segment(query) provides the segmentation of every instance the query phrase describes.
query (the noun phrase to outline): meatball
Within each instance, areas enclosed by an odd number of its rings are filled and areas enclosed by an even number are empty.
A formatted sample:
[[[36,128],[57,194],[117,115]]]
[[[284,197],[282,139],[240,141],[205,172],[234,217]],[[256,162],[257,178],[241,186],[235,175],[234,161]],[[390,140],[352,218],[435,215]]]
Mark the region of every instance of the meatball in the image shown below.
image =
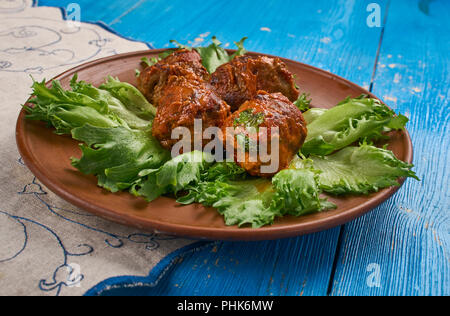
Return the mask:
[[[171,76],[166,83],[160,98],[156,116],[153,122],[152,131],[153,136],[158,139],[162,146],[169,150],[180,140],[172,138],[172,131],[178,127],[186,127],[191,132],[191,148],[194,149],[194,119],[202,119],[202,132],[209,127],[221,127],[230,113],[230,108],[225,102],[216,95],[207,82],[193,82],[188,78],[181,76]],[[202,148],[209,142],[201,137],[202,141]]]
[[[236,110],[246,101],[253,99],[259,90],[263,90],[271,93],[280,92],[292,102],[296,101],[299,96],[299,92],[295,85],[294,78],[287,68],[284,62],[278,58],[274,58],[263,56],[241,56],[235,58],[230,62],[219,67],[211,76],[211,83],[221,98],[225,100],[231,107],[232,111]]]
[[[200,55],[194,50],[181,49],[176,51],[154,65],[143,70],[138,77],[138,88],[154,106],[159,106],[159,100],[166,84],[170,76],[182,76],[188,78],[192,82],[201,82],[209,79],[209,74],[206,69],[202,64]]]
[[[161,144],[165,148],[169,150],[180,140],[172,138],[172,131],[179,127],[185,127],[191,132],[191,149],[194,149],[194,124],[196,119],[200,119],[202,123],[202,131],[210,127],[221,127],[230,112],[229,106],[221,99],[217,95],[209,84],[209,74],[202,64],[200,55],[194,50],[181,49],[176,51],[172,54],[154,65],[143,70],[138,79],[138,87],[148,100],[158,108],[152,127],[152,134]],[[202,147],[206,145],[206,141],[202,141]]]
[[[249,174],[256,176],[269,177],[288,167],[294,156],[298,153],[306,138],[307,134],[306,123],[300,110],[286,97],[280,93],[269,93],[259,90],[254,99],[246,102],[227,119],[222,129],[228,153],[232,148],[235,162],[245,169]],[[279,147],[275,146],[278,141]]]

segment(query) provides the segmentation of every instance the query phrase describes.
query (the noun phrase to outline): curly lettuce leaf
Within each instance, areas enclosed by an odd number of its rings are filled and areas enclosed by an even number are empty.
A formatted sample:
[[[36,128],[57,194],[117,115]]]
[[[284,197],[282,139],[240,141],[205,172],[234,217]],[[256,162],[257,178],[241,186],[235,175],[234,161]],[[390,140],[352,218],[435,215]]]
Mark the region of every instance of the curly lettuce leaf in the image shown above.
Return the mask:
[[[108,128],[98,127],[87,124],[83,126],[72,129],[72,137],[85,143],[80,145],[82,156],[80,159],[72,158],[72,165],[85,174],[92,174],[98,176],[98,185],[113,192],[130,188],[134,182],[140,178],[139,174],[143,169],[157,168],[170,158],[170,153],[161,147],[158,141],[147,132],[139,130],[133,130],[126,127],[120,126]]]
[[[305,113],[305,117],[309,120],[308,129],[308,135],[302,149],[302,153],[306,155],[312,154],[323,156],[328,155],[353,143],[359,140],[372,140],[382,137],[382,132],[394,129],[402,129],[409,120],[402,115],[396,116],[394,112],[378,100],[363,96],[355,99],[348,98],[336,106],[328,110],[320,112],[312,109]],[[310,111],[315,113],[307,113]]]
[[[272,180],[259,178],[259,179],[252,178],[246,179],[245,171],[233,163],[217,163],[205,172],[201,181],[197,184],[188,188],[189,193],[176,201],[183,204],[199,203],[216,208],[224,217],[226,225],[237,225],[241,227],[248,224],[253,228],[257,228],[274,223],[275,218],[287,215],[299,216],[332,208],[333,204],[320,197],[321,192],[317,184],[317,176],[312,170],[284,170],[277,174]]]
[[[203,171],[200,176],[199,181],[196,185],[186,187],[187,195],[181,197],[176,201],[182,204],[203,203],[200,201],[207,201],[204,196],[202,199],[201,195],[205,193],[208,188],[215,183],[220,186],[220,183],[225,183],[229,181],[237,181],[246,180],[248,175],[245,170],[233,162],[217,162]],[[211,195],[210,203],[204,204],[209,206],[215,202],[218,197],[214,195]]]
[[[194,185],[200,181],[201,175],[210,165],[211,158],[205,153],[198,151],[194,151],[176,157],[168,161],[163,165],[156,169],[151,169],[143,170],[138,174],[141,178],[133,184],[132,191],[133,194],[144,197],[148,201],[152,201],[164,194],[174,193],[175,195],[179,192],[185,189],[190,185]]]
[[[259,228],[263,226],[273,224],[275,217],[279,216],[279,212],[270,207],[271,196],[273,195],[270,180],[260,179],[243,181],[210,183],[210,186],[203,190],[201,197],[202,201],[201,203],[216,208],[224,217],[226,225],[237,225],[241,227],[245,225],[249,225],[253,228]],[[216,198],[212,198],[215,194]]]
[[[30,101],[35,104],[38,104],[44,107],[53,104],[72,104],[89,107],[95,109],[100,113],[105,114],[108,112],[108,103],[101,99],[92,98],[91,96],[75,91],[65,90],[62,86],[59,80],[53,80],[50,89],[46,85],[45,80],[38,82],[33,79],[33,83],[32,88],[34,92],[30,95],[34,98]],[[71,80],[71,85],[75,84],[78,77],[76,73]]]
[[[247,38],[246,37],[242,38],[239,42],[234,42],[238,49],[234,54],[230,55],[227,53],[225,49],[221,46],[222,44],[216,37],[212,37],[212,44],[206,47],[196,47],[195,49],[200,55],[202,59],[202,63],[209,73],[215,72],[217,68],[224,64],[229,62],[238,56],[244,55],[248,52],[244,47],[244,43]]]
[[[155,117],[156,113],[156,109],[153,105],[149,103],[145,97],[137,88],[130,84],[125,82],[122,82],[116,78],[109,76],[104,84],[100,85],[99,89],[106,90],[114,97],[123,103],[127,109],[139,117],[144,119],[151,120]]]
[[[202,175],[202,180],[206,181],[229,180],[245,180],[248,176],[246,170],[241,167],[233,162],[228,162],[224,161],[222,162],[217,162],[208,169]]]
[[[55,127],[57,134],[69,134],[72,129],[88,124],[100,127],[107,127],[124,126],[139,129],[148,129],[153,116],[148,113],[153,106],[143,101],[144,98],[137,89],[126,83],[121,83],[117,80],[111,81],[104,85],[105,89],[99,89],[83,81],[77,81],[77,75],[74,75],[71,81],[72,90],[66,90],[62,88],[61,84],[58,80],[54,80],[50,88],[46,86],[45,81],[39,82],[34,81],[32,88],[33,88],[32,98],[30,102],[33,106],[25,106],[28,119],[45,121],[51,126]]]
[[[202,173],[200,181],[196,184],[192,185],[187,188],[187,195],[178,198],[177,202],[185,205],[195,203],[200,203],[207,206],[216,208],[219,213],[224,216],[225,225],[237,225],[241,227],[245,225],[249,225],[253,228],[258,228],[263,226],[272,224],[278,213],[270,208],[271,198],[273,194],[272,185],[269,179],[258,179],[252,178],[248,179],[248,175],[245,170],[233,162],[217,162]]]
[[[83,81],[77,81],[76,75],[72,78],[71,85],[73,92],[79,93],[90,97],[107,105],[107,111],[117,116],[129,127],[135,129],[144,129],[148,128],[156,113],[156,108],[150,104],[138,89],[128,83],[122,82],[112,77],[108,77],[105,83],[101,85],[97,88],[90,84]]]
[[[353,146],[347,147],[334,154],[323,157],[311,155],[308,160],[297,160],[293,162],[292,167],[297,168],[311,167],[319,172],[318,179],[320,188],[324,191],[335,195],[352,194],[368,194],[372,192],[376,192],[384,188],[392,186],[399,186],[398,178],[405,177],[410,177],[419,180],[412,169],[413,165],[404,162],[396,158],[394,154],[388,150],[375,147],[364,143],[360,147]]]
[[[117,117],[113,115],[103,115],[94,109],[89,107],[85,107],[72,104],[50,104],[46,106],[40,104],[36,104],[33,108],[30,107],[26,108],[27,112],[27,119],[43,121],[55,128],[55,133],[62,135],[65,134],[70,134],[70,132],[73,128],[80,127],[89,122],[91,124],[100,127],[112,127],[121,126],[122,124],[121,120]]]
[[[245,225],[249,225],[253,228],[258,228],[263,226],[272,224],[279,212],[270,208],[271,198],[273,194],[272,190],[271,181],[264,179],[238,180],[238,181],[223,179],[212,181],[204,181],[195,186],[191,187],[189,194],[177,200],[180,204],[190,204],[195,202],[200,203],[206,206],[214,207],[224,218],[226,225],[237,225],[241,227]]]
[[[303,113],[303,115],[305,120],[308,125],[310,124],[316,119],[322,115],[329,110],[322,108],[312,108]]]
[[[274,188],[276,192],[272,199],[272,209],[279,210],[282,215],[287,215],[300,216],[329,209],[336,208],[336,205],[320,197],[321,191],[317,183],[317,173],[310,169],[304,168],[306,169],[289,169],[283,170],[276,175],[272,180]]]
[[[108,104],[100,100],[93,99],[89,96],[75,92],[64,90],[59,81],[53,81],[50,88],[46,87],[45,80],[41,82],[34,81],[32,87],[33,90],[31,102],[33,106],[24,106],[27,113],[27,119],[44,121],[50,126],[55,127],[57,134],[70,134],[71,129],[82,126],[86,123],[90,122],[94,125],[102,127],[112,127],[122,125],[122,121],[115,115],[108,112]]]

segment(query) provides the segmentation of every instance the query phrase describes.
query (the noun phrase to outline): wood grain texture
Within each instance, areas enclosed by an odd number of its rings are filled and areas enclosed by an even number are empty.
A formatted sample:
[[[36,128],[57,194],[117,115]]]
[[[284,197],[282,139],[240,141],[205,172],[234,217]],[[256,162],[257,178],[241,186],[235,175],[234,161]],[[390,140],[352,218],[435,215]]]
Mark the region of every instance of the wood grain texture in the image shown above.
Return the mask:
[[[175,39],[182,43],[196,46],[207,44],[211,36],[215,35],[228,47],[233,48],[233,42],[245,36],[249,37],[245,47],[249,50],[277,55],[313,65],[334,72],[368,88],[369,86],[381,29],[366,27],[367,11],[367,3],[360,1],[337,0],[332,3],[326,0],[302,1],[291,0],[282,2],[270,0],[260,0],[257,5],[249,1],[245,2],[237,0],[207,2],[198,0],[191,1],[173,0],[169,2],[161,0],[143,1],[132,0],[120,1],[112,1],[106,4],[100,1],[81,0],[81,20],[92,22],[101,20],[121,35],[148,42],[157,48],[170,47],[170,39]],[[72,1],[66,0],[40,0],[38,5],[52,5],[64,7]],[[378,1],[383,11],[388,0]]]
[[[142,0],[113,1],[103,1],[81,0],[74,1],[58,0],[38,0],[38,6],[46,6],[59,7],[65,9],[70,3],[76,3],[80,5],[81,11],[80,13],[82,21],[87,22],[103,22],[108,25],[114,22],[114,20],[120,17],[136,7]]]
[[[395,0],[390,6],[374,84],[374,93],[384,98],[389,105],[410,117],[411,121],[408,125],[414,144],[416,170],[422,181],[407,180],[404,188],[392,199],[368,215],[345,226],[342,248],[337,265],[332,295],[450,295],[450,258],[449,167],[450,110],[448,102],[450,70],[449,59],[450,43],[448,15],[450,11],[450,2],[443,0],[430,1],[425,11],[423,1]],[[374,271],[370,264],[378,264],[380,269],[380,287],[369,287],[367,281]]]
[[[390,294],[394,295],[439,294],[449,295],[449,201],[448,180],[449,108],[448,104],[449,68],[449,23],[445,16],[449,9],[449,2],[444,0],[426,1],[393,0],[390,6],[374,84],[374,93],[383,98],[392,107],[411,116],[409,128],[414,142],[418,175],[424,180],[420,183],[409,180],[396,196],[368,215],[345,226],[342,232],[342,243],[338,245],[339,228],[313,235],[271,242],[249,243],[222,243],[186,258],[155,288],[142,288],[131,290],[130,294],[173,295],[326,295],[329,281],[333,277],[330,289],[332,295],[353,295]],[[81,0],[82,19],[91,22],[102,20],[122,35],[149,42],[156,47],[167,47],[170,39],[195,45],[204,45],[212,35],[217,35],[227,46],[244,36],[248,36],[247,49],[290,58],[328,70],[368,88],[370,84],[382,29],[366,27],[367,1],[285,1],[281,2],[264,0],[258,2],[228,1],[143,1],[133,0],[104,2],[88,0]],[[381,270],[380,288],[367,286],[370,275],[375,263]],[[39,0],[40,5],[64,6],[73,1]],[[375,1],[381,5],[383,15],[387,10],[387,1]],[[332,266],[336,254],[336,269]]]
[[[329,237],[335,233],[331,231],[311,235],[300,238],[295,238],[270,242],[235,242],[219,243],[209,248],[191,255],[178,264],[170,274],[155,287],[143,287],[132,289],[108,290],[104,295],[124,294],[129,295],[178,295],[182,296],[211,295],[241,295],[245,296],[252,295],[325,295],[334,256],[335,240]]]

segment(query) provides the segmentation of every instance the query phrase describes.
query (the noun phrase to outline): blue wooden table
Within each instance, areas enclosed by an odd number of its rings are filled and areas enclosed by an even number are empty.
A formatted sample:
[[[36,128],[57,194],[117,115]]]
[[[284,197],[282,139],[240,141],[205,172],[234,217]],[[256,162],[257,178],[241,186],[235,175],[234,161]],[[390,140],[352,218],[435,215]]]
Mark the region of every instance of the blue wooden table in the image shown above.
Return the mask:
[[[450,0],[308,0],[260,1],[138,0],[103,1],[93,0],[39,0],[38,5],[64,7],[76,1],[81,7],[81,20],[89,22],[102,22],[123,36],[143,41],[156,48],[168,47],[171,39],[194,45],[204,44],[215,34],[227,45],[248,35],[247,49],[289,58],[333,72],[371,90],[397,111],[406,114],[411,120],[408,126],[413,141],[415,169],[422,182],[407,180],[403,188],[392,198],[367,215],[346,225],[316,234],[284,240],[251,243],[221,242],[185,259],[155,288],[142,288],[131,290],[126,294],[176,295],[450,295],[450,219],[449,215],[450,125],[449,87],[450,83]]]

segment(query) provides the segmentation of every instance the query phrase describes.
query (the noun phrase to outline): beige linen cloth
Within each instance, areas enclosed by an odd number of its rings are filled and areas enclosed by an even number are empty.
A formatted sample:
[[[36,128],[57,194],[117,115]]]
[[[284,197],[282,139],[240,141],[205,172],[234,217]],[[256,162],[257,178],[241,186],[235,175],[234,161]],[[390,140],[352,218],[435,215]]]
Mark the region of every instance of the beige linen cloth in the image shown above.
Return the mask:
[[[148,276],[151,269],[169,254],[181,248],[192,249],[186,245],[193,245],[194,241],[140,231],[103,220],[78,209],[59,198],[42,185],[25,166],[20,158],[15,141],[15,125],[20,108],[31,92],[31,75],[37,80],[48,79],[81,63],[110,55],[149,48],[145,44],[124,39],[109,32],[98,25],[81,23],[77,28],[63,20],[60,8],[32,7],[31,0],[0,0],[0,146],[1,150],[0,181],[0,295],[82,295],[101,281],[118,276]],[[171,261],[166,258],[163,264],[159,264],[150,282],[155,282]],[[114,287],[114,282],[107,282],[102,288]],[[146,283],[144,278],[138,283]]]

